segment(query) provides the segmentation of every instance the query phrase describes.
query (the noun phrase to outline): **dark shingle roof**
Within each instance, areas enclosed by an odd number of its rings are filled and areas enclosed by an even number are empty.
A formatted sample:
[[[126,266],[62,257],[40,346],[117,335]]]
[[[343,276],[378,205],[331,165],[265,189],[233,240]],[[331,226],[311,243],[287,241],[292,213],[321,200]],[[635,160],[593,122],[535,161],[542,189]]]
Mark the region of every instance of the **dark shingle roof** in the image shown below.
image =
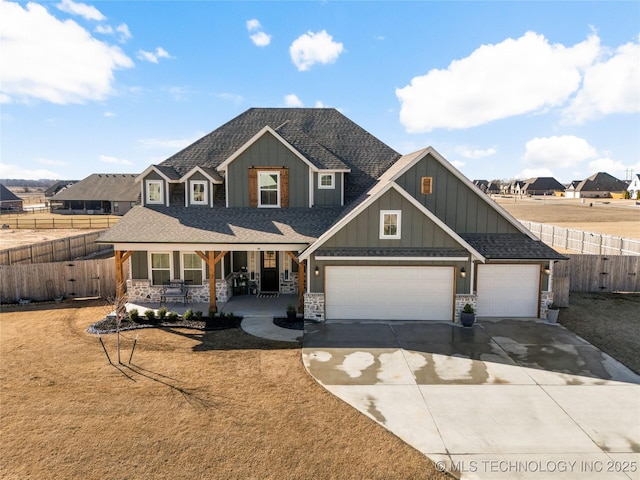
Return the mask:
[[[560,191],[564,191],[565,186],[563,185],[553,177],[539,177],[535,178],[531,178],[525,181],[524,187],[526,191],[549,191],[553,190]]]
[[[21,199],[7,188],[4,185],[0,184],[0,201],[20,201]]]
[[[140,188],[135,181],[137,174],[93,174],[81,181],[62,190],[52,197],[53,201],[62,200],[91,200],[114,201],[137,201],[140,194]]]
[[[585,192],[590,191],[615,192],[621,192],[627,189],[627,184],[620,180],[605,172],[599,172],[594,174],[581,182],[576,188],[577,191]]]
[[[172,166],[181,177],[196,166],[212,168],[216,168],[267,125],[273,129],[317,167],[325,169],[350,169],[350,173],[346,176],[345,193],[345,203],[350,202],[373,184],[375,180],[399,158],[400,154],[389,147],[336,110],[329,108],[251,108],[166,160],[159,165],[164,166]]]
[[[340,210],[333,207],[317,208],[260,209],[254,208],[162,207],[146,207],[138,206],[130,210],[121,221],[100,236],[99,241],[109,243],[125,242],[130,243],[199,243],[207,244],[218,243],[310,243],[317,239],[331,224]]]
[[[538,260],[566,260],[567,258],[545,244],[541,241],[533,239],[523,234],[516,233],[494,234],[471,234],[468,233],[459,235],[488,260],[513,260],[517,259]]]
[[[78,182],[78,180],[67,180],[63,181],[59,181],[45,190],[45,197],[51,197],[60,191]]]

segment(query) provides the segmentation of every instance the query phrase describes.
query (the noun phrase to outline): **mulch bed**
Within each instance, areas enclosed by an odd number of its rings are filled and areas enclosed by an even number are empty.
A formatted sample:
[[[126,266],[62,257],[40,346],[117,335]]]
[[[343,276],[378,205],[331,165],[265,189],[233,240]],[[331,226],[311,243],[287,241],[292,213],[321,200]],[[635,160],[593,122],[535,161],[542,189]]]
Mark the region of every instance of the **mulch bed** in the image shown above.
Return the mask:
[[[147,328],[160,328],[164,327],[179,328],[188,328],[202,330],[221,330],[235,328],[239,328],[243,317],[235,317],[220,317],[185,320],[181,318],[174,320],[170,320],[166,319],[161,322],[158,318],[152,323],[148,321],[145,317],[140,317],[136,322],[128,318],[122,319],[120,323],[120,331]],[[115,333],[117,330],[117,322],[115,317],[109,316],[91,325],[88,329],[88,333],[99,334]]]
[[[284,328],[296,330],[304,330],[304,320],[302,319],[289,320],[288,318],[282,317],[276,317],[272,320],[274,324],[279,327]]]

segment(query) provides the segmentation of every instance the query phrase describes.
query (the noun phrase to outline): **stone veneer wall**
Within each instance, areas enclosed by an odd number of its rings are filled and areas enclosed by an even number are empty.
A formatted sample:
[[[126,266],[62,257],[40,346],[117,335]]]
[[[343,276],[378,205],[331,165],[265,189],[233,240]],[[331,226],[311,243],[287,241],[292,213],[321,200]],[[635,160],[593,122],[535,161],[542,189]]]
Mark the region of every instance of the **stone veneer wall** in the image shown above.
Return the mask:
[[[284,272],[280,272],[280,285],[279,289],[280,293],[285,294],[298,294],[298,281],[299,277],[297,272],[289,272],[289,280],[285,280],[284,276]]]
[[[324,311],[325,303],[325,297],[324,293],[304,293],[304,320],[312,320],[320,322],[325,322],[325,309]]]
[[[460,323],[460,315],[464,307],[467,303],[472,305],[475,311],[477,304],[477,295],[473,294],[456,294],[454,310],[454,321]]]
[[[128,279],[126,283],[127,291],[127,298],[129,302],[160,302],[161,293],[163,287],[151,285],[150,281],[145,279],[135,280]],[[188,301],[195,303],[207,303],[210,301],[209,288],[209,284],[206,280],[203,285],[193,286],[189,287]],[[231,286],[231,279],[221,280],[223,279],[216,279],[216,295],[217,301],[226,302],[230,298]]]
[[[548,305],[553,304],[554,293],[550,291],[543,291],[541,293],[540,316],[541,320],[542,318],[547,319]]]

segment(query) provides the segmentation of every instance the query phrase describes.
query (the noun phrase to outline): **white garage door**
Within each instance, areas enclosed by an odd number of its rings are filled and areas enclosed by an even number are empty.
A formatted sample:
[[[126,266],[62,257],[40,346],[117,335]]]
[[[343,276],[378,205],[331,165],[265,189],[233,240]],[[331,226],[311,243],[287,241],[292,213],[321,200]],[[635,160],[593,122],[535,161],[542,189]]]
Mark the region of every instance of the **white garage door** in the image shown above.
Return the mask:
[[[327,319],[429,320],[451,320],[453,313],[453,281],[454,269],[450,267],[384,267],[378,266],[346,267],[330,266],[325,269],[326,280],[325,301]]]
[[[538,313],[540,272],[540,265],[479,265],[477,281],[477,315],[488,317],[537,317]]]

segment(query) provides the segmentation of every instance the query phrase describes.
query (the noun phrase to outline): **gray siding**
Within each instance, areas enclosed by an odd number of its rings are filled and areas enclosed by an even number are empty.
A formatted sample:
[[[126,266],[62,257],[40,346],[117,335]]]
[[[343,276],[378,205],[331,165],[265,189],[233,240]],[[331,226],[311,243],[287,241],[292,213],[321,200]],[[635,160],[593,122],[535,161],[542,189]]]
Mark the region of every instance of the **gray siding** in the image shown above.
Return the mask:
[[[343,173],[336,172],[334,175],[334,189],[322,189],[318,188],[318,173],[314,173],[313,177],[314,187],[314,206],[337,206],[341,205],[342,201]],[[324,174],[328,172],[320,172]]]
[[[471,188],[462,182],[429,155],[415,165],[397,180],[398,184],[425,206],[452,229],[459,233],[516,233],[519,231],[513,225],[479,196],[484,194]],[[420,181],[423,176],[433,177],[433,193],[428,195],[422,194]]]
[[[464,248],[400,194],[392,189],[385,194],[323,244],[323,247],[360,247],[364,248],[387,247],[425,247]],[[380,240],[379,235],[381,210],[401,210],[401,239],[395,240]]]
[[[229,207],[249,207],[249,189],[248,168],[253,167],[288,167],[289,185],[289,207],[309,207],[309,167],[270,133],[266,133],[237,158],[229,164],[227,174],[227,186]]]
[[[147,279],[149,274],[147,252],[145,251],[134,251],[130,258],[131,265],[132,279]]]

